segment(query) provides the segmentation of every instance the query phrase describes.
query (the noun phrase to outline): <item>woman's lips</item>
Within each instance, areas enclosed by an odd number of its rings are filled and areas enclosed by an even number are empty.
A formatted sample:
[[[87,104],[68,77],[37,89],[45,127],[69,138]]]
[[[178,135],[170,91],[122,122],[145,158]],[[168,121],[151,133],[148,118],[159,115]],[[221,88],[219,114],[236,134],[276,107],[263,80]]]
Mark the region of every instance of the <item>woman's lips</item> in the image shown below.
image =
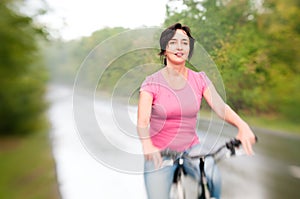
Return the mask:
[[[180,52],[178,52],[174,54],[178,57],[182,57],[184,54]]]

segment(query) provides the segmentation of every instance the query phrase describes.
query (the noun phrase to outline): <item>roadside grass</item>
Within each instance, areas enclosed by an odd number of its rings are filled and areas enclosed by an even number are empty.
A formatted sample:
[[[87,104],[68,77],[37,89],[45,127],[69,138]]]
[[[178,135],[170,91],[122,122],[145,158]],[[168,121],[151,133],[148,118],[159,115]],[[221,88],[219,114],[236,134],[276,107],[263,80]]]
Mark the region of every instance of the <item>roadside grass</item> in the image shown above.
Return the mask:
[[[22,137],[0,137],[0,198],[7,199],[59,199],[60,197],[55,169],[55,163],[52,155],[51,146],[48,133],[43,132]],[[280,132],[293,133],[300,135],[300,130],[299,125],[285,120],[274,117],[263,117],[241,116],[252,126]],[[201,117],[209,120],[211,112],[207,111],[201,111]]]
[[[283,118],[273,117],[263,117],[245,116],[241,116],[250,124],[248,125],[252,126],[269,130],[277,132],[295,134],[300,135],[300,124],[293,122],[287,120]]]
[[[0,198],[7,199],[58,199],[60,198],[56,176],[54,159],[53,158],[51,148],[51,144],[49,140],[48,133],[44,132],[42,133],[38,133],[22,137],[0,137],[0,170],[1,174],[0,181]]]
[[[284,118],[281,118],[273,115],[261,116],[256,116],[244,114],[240,114],[241,118],[245,120],[250,126],[257,128],[265,129],[265,130],[283,133],[295,134],[300,136],[300,124],[296,123],[297,122],[292,122]],[[211,115],[211,114],[210,110],[201,110],[200,118],[210,119]]]

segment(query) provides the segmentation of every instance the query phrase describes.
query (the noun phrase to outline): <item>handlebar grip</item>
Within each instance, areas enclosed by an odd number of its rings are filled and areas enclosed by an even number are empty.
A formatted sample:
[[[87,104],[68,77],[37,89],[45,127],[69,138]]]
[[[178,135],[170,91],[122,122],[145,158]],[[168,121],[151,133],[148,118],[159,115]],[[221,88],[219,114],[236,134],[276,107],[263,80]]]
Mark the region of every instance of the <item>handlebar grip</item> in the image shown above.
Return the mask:
[[[236,148],[237,148],[241,145],[241,141],[235,138],[232,139],[228,142],[226,144],[226,148],[230,150],[231,151],[231,155],[235,155],[236,154],[235,149]],[[258,138],[255,134],[255,142],[258,142]]]
[[[234,138],[229,141],[233,146],[238,147],[241,145],[241,141],[235,138]],[[258,141],[258,138],[255,134],[255,143],[259,142]]]
[[[231,156],[232,156],[236,154],[235,152],[235,148],[237,148],[241,145],[241,141],[235,138],[232,139],[228,142],[226,143],[226,147],[229,151],[230,149],[231,154],[230,152]]]
[[[233,138],[228,142],[226,143],[226,147],[229,149],[236,147],[239,147],[241,145],[241,141],[235,138]]]
[[[235,138],[236,139],[231,140],[232,145],[235,147],[239,147],[241,145],[241,141]]]

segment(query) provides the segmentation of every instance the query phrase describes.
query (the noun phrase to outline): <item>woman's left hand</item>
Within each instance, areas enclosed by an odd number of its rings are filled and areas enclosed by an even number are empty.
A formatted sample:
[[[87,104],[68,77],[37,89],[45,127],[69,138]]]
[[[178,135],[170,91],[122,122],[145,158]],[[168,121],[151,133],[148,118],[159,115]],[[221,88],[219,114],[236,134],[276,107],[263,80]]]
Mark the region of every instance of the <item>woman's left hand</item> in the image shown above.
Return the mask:
[[[252,147],[256,142],[256,137],[254,133],[252,131],[248,125],[249,124],[246,124],[241,127],[239,127],[238,133],[236,137],[237,139],[241,141],[243,148],[245,151],[247,155],[254,155],[253,149]]]

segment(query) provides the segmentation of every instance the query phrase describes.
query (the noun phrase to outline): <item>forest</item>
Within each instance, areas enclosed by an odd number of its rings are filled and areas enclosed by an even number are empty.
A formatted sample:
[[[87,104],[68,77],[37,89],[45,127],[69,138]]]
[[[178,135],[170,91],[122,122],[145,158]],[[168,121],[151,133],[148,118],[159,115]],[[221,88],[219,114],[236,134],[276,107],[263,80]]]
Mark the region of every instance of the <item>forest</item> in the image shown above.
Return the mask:
[[[180,1],[170,0],[166,6],[166,18],[162,27],[167,27],[177,21],[190,27],[194,38],[207,52],[216,65],[222,77],[226,93],[226,101],[239,113],[255,116],[275,118],[280,120],[284,120],[294,123],[300,123],[300,94],[299,90],[300,82],[299,74],[300,70],[300,36],[300,4],[298,0],[266,0],[262,1],[248,0],[231,1],[217,0],[186,0]],[[62,83],[73,84],[77,73],[83,61],[93,48],[107,39],[128,30],[121,27],[105,28],[95,32],[90,36],[71,41],[55,40],[44,49],[46,62],[53,81]],[[105,81],[104,89],[115,84],[124,72],[130,70],[130,64],[137,63],[137,57],[151,60],[155,63],[161,63],[154,48],[154,52],[150,50],[139,55],[132,53],[124,59],[119,59],[110,66],[110,73]],[[121,43],[115,43],[114,49],[120,49]],[[92,73],[90,79],[94,78]]]
[[[37,20],[49,11],[47,6],[28,12],[28,2],[43,3],[46,1],[1,0],[0,7],[0,172],[0,198],[62,198],[59,187],[64,186],[59,180],[58,163],[54,158],[55,147],[63,146],[60,151],[68,159],[58,158],[61,162],[72,163],[82,171],[85,177],[89,176],[80,163],[87,162],[76,150],[68,147],[76,145],[71,135],[75,129],[72,112],[74,107],[72,91],[78,79],[87,85],[96,81],[99,93],[132,97],[130,103],[136,103],[139,86],[147,74],[162,67],[158,44],[159,32],[155,33],[153,38],[148,36],[153,29],[142,27],[138,31],[121,27],[108,27],[97,30],[89,36],[67,41],[52,35],[49,27]],[[240,179],[248,185],[245,189],[241,187],[241,192],[248,190],[264,198],[298,198],[299,178],[300,91],[300,0],[168,0],[166,7],[166,16],[162,24],[154,30],[161,30],[177,22],[187,25],[191,28],[193,37],[204,54],[195,53],[192,59],[187,62],[187,66],[194,70],[204,70],[214,83],[220,83],[210,71],[210,66],[220,75],[222,96],[230,106],[249,122],[253,117],[257,121],[249,124],[259,136],[259,142],[255,149],[257,156],[249,159],[255,169],[249,170],[246,159],[241,159],[243,165],[232,162],[236,167],[228,167],[233,173],[224,172],[225,178],[233,180],[228,186],[237,185]],[[57,103],[59,105],[55,124],[51,119],[51,110]],[[99,64],[108,62],[107,58],[117,56],[104,68],[99,68]],[[67,97],[59,92],[60,88],[68,90]],[[51,100],[49,96],[50,91],[59,97]],[[201,65],[194,65],[193,59],[200,60]],[[78,75],[81,71],[86,72],[81,80]],[[84,124],[89,125],[89,118],[84,118]],[[72,172],[74,167],[67,167],[65,171]],[[53,131],[63,136],[55,137]],[[83,71],[83,66],[92,70]],[[83,178],[94,183],[92,178]],[[71,113],[60,113],[65,110]],[[84,183],[82,188],[89,185]],[[102,73],[101,79],[98,73]]]
[[[45,40],[47,35],[45,27],[34,23],[34,17],[27,16],[20,12],[20,6],[23,6],[19,1],[7,0],[3,0],[0,4],[0,92],[0,136],[15,135],[27,135],[35,132],[39,132],[47,129],[48,125],[47,117],[45,113],[49,104],[45,101],[46,88],[49,78],[49,73],[43,60],[42,51],[39,42]],[[34,13],[38,15],[40,13]]]
[[[300,94],[299,90],[300,82],[299,74],[300,70],[300,36],[300,2],[296,0],[187,0],[180,1],[169,0],[166,6],[166,18],[160,28],[164,28],[176,22],[188,25],[196,42],[202,46],[213,61],[221,75],[226,93],[226,101],[237,113],[263,118],[271,118],[296,124],[300,124]],[[21,12],[22,1],[6,0],[0,4],[0,42],[1,46],[0,73],[0,134],[6,135],[25,134],[43,129],[47,126],[47,120],[45,116],[48,104],[45,98],[48,83],[59,83],[73,85],[78,71],[84,60],[95,47],[115,36],[131,30],[121,27],[109,27],[98,30],[88,37],[84,37],[69,41],[52,37],[48,34],[46,25],[36,23],[35,17],[48,11],[41,9],[29,16]],[[142,64],[140,60],[146,60],[150,63],[162,64],[157,54],[160,50],[152,48],[128,53],[111,63],[106,76],[98,84],[104,90],[111,89],[121,77],[135,66]],[[123,41],[114,44],[106,53],[115,53],[114,49],[118,50],[132,44]],[[124,84],[125,89],[130,88],[133,78]],[[135,39],[135,43],[143,42],[146,36]],[[88,79],[92,80],[96,78],[92,72]]]
[[[266,149],[257,150],[263,167],[255,167],[255,172],[266,184],[256,183],[260,189],[265,187],[272,190],[272,198],[297,194],[297,186],[288,186],[293,182],[298,182],[299,172],[296,178],[286,174],[290,168],[299,169],[298,153],[299,143],[290,132],[299,133],[300,113],[300,74],[300,0],[169,0],[166,6],[166,18],[150,40],[148,36],[154,30],[141,26],[140,31],[127,29],[123,27],[107,27],[94,32],[90,36],[67,41],[52,35],[46,25],[38,22],[37,18],[48,12],[48,7],[24,12],[29,1],[17,0],[1,0],[0,7],[0,167],[1,174],[0,183],[0,198],[60,198],[56,163],[53,158],[53,150],[57,141],[51,132],[57,127],[52,124],[49,115],[52,105],[47,96],[52,85],[67,86],[72,89],[79,79],[86,85],[96,82],[97,91],[123,96],[130,96],[134,105],[138,96],[138,86],[147,74],[159,69],[162,65],[159,55],[158,38],[161,30],[176,22],[188,25],[196,42],[202,53],[195,53],[192,59],[187,62],[187,66],[194,70],[204,70],[214,83],[219,83],[224,99],[241,115],[257,118],[260,122],[257,126],[268,133],[260,134],[260,142]],[[78,76],[85,67],[89,69],[81,80]],[[195,60],[200,60],[201,65],[193,65]],[[212,64],[215,73],[210,73],[209,68]],[[216,81],[215,74],[219,75],[221,82]],[[108,63],[107,67],[101,68],[101,63]],[[283,184],[288,184],[281,195]],[[68,118],[60,122],[63,127]],[[106,58],[116,56],[111,62]],[[269,126],[265,126],[269,121],[274,122]],[[281,152],[283,158],[277,161]],[[268,134],[274,130],[276,134]],[[283,167],[286,163],[291,165]],[[275,136],[278,131],[280,136]]]

